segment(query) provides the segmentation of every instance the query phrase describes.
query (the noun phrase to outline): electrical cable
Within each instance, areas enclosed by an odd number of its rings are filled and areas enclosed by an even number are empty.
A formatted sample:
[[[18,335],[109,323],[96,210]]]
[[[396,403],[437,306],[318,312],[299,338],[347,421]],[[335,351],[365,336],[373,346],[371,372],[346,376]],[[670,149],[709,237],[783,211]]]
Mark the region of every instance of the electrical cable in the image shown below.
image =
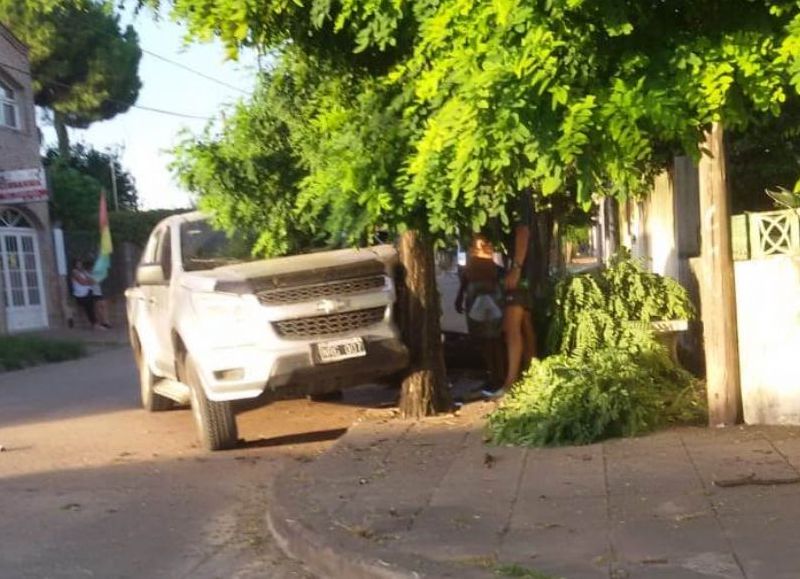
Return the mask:
[[[160,114],[189,119],[209,121],[212,117],[205,117],[192,114],[173,111],[135,104],[131,104],[115,99],[107,99],[110,101],[120,105]],[[33,79],[33,74],[29,71],[4,62],[0,60],[0,65],[10,70],[13,70],[26,75]],[[52,78],[48,79],[45,77],[48,82],[68,89],[72,87],[69,84],[58,81]]]
[[[163,61],[210,81],[230,89],[249,96],[250,93],[246,91],[228,83],[211,76],[207,75],[188,66],[158,54],[147,49],[141,48],[142,52],[155,58]]]

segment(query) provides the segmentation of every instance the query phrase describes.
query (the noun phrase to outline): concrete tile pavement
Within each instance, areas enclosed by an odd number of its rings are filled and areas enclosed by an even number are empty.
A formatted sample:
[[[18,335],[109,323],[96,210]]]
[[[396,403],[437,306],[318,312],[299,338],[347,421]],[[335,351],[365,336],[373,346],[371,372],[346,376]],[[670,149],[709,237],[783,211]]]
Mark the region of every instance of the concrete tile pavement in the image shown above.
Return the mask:
[[[414,423],[383,417],[356,424],[324,457],[283,474],[276,485],[269,518],[273,531],[286,548],[324,577],[487,577],[528,570],[529,577],[602,578],[687,578],[784,579],[800,577],[800,440],[800,427],[739,427],[721,430],[684,427],[634,439],[616,440],[590,446],[546,449],[497,448],[483,442],[484,416],[492,406],[480,402],[464,408],[459,416],[441,417]]]

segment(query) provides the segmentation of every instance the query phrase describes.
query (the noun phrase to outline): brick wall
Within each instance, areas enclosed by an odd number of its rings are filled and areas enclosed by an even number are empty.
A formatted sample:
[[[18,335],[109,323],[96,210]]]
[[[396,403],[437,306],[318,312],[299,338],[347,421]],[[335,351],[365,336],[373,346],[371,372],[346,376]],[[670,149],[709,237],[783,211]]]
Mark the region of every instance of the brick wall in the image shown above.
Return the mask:
[[[36,124],[35,111],[27,50],[7,29],[0,25],[0,78],[14,90],[16,95],[19,130],[0,126],[0,171],[41,168],[39,134]],[[37,228],[39,249],[49,322],[50,326],[60,326],[64,324],[64,300],[63,281],[57,274],[48,205],[46,201],[18,204],[12,205],[28,215]],[[0,333],[5,333],[5,308],[2,303],[2,292],[0,292]]]
[[[35,111],[26,49],[4,28],[0,25],[0,77],[19,93],[18,112],[20,119],[20,130],[0,126],[0,170],[36,168],[40,166],[39,155],[39,138],[35,118]]]

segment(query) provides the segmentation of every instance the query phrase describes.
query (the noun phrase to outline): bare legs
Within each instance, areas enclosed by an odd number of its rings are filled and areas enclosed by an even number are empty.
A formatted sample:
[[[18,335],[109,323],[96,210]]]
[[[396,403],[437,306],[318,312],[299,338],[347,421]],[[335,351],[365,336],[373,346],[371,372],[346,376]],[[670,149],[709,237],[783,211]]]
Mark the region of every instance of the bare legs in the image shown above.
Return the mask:
[[[523,354],[521,371],[526,371],[531,359],[537,357],[536,336],[532,318],[530,312],[525,311],[523,318],[522,332],[523,336]]]
[[[503,385],[503,390],[510,388],[527,366],[531,358],[536,355],[535,334],[530,314],[526,309],[519,305],[508,305],[505,310],[503,325],[506,340],[507,352],[507,372],[505,381]]]
[[[96,321],[101,327],[105,328],[110,327],[107,304],[105,299],[101,296],[96,296],[93,301]]]

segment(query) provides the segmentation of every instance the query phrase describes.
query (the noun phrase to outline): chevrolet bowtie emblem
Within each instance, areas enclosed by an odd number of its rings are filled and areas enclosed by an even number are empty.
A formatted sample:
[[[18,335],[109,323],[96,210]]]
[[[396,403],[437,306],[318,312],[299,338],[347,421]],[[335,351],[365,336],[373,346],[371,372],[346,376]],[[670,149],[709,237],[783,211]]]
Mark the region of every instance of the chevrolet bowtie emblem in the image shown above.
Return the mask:
[[[340,310],[345,307],[346,303],[340,300],[332,299],[323,299],[317,303],[317,310],[326,314],[329,314],[334,312]]]

